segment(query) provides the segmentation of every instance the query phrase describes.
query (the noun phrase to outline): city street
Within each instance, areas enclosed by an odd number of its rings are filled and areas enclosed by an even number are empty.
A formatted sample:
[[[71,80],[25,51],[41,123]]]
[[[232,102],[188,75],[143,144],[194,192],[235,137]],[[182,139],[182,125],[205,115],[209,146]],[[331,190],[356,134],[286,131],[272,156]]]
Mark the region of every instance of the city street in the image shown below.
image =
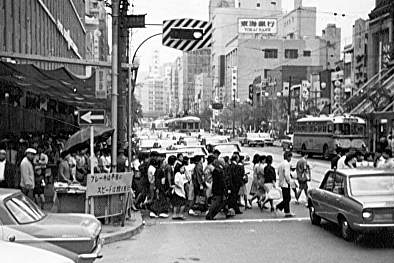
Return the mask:
[[[216,221],[205,221],[204,217],[188,217],[186,221],[179,222],[168,219],[150,219],[145,216],[146,226],[142,232],[131,240],[108,245],[104,247],[104,257],[99,263],[114,262],[237,262],[333,262],[391,262],[394,255],[394,242],[393,233],[386,236],[367,236],[349,243],[338,237],[338,229],[335,225],[323,222],[322,227],[312,226],[309,221],[308,212],[304,204],[297,205],[292,201],[292,211],[296,214],[296,218],[286,219],[281,215],[277,216],[267,210],[262,211],[254,204],[253,208],[230,220],[225,220],[224,215],[219,214]],[[275,167],[282,159],[282,149],[278,147],[251,148],[245,147],[241,149],[252,156],[256,153],[271,154],[275,161]],[[329,162],[318,159],[308,159],[313,167],[313,177],[312,187],[317,186],[324,173],[329,167]],[[294,164],[300,157],[295,154]]]
[[[130,240],[105,246],[103,251],[104,257],[99,263],[122,262],[166,262],[171,263],[180,262],[290,262],[294,263],[317,262],[378,263],[392,262],[394,254],[394,242],[393,236],[384,243],[382,236],[377,237],[366,237],[354,243],[349,243],[338,237],[336,228],[330,224],[325,224],[321,227],[312,226],[309,221],[305,219],[280,219],[261,221],[238,221],[170,222],[145,226],[143,232]]]

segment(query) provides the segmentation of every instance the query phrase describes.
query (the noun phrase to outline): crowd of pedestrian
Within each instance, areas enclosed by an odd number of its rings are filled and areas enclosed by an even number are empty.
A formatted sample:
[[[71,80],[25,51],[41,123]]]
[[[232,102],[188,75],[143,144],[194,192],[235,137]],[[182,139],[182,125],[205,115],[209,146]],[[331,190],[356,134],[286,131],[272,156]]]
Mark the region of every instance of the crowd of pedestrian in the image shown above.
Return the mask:
[[[394,168],[394,162],[393,153],[391,147],[386,147],[383,151],[379,151],[375,153],[366,151],[348,151],[347,149],[337,148],[335,156],[331,160],[331,169],[342,169],[361,168],[365,167],[376,168],[385,168],[390,169]]]
[[[242,214],[241,208],[251,209],[254,201],[256,201],[261,210],[268,209],[273,213],[284,212],[285,217],[295,216],[290,210],[291,189],[295,190],[297,201],[303,190],[306,195],[310,178],[310,170],[305,158],[297,162],[297,167],[292,168],[290,164],[292,156],[290,152],[285,152],[283,161],[279,166],[277,172],[272,165],[274,157],[255,154],[253,161],[253,179],[250,192],[247,192],[248,175],[245,171],[244,160],[237,151],[230,157],[220,157],[221,153],[216,150],[206,158],[202,155],[189,158],[180,153],[177,156],[173,155],[166,158],[165,154],[160,154],[156,152],[142,153],[133,165],[134,172],[133,189],[135,193],[135,204],[137,208],[148,210],[150,218],[168,218],[170,212],[174,220],[184,220],[186,213],[190,216],[204,216],[208,220],[213,220],[221,211],[226,218]],[[274,200],[283,199],[278,205],[274,206]],[[270,203],[270,208],[265,206]],[[250,194],[251,199],[247,199]]]

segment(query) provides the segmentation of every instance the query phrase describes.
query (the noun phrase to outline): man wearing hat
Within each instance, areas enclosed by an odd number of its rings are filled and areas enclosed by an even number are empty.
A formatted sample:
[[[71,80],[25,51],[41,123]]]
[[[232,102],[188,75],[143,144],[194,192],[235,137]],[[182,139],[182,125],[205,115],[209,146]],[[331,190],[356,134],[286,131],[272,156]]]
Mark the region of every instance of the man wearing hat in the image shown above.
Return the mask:
[[[6,150],[2,149],[0,149],[0,188],[14,188],[16,187],[15,180],[15,169],[14,165],[9,162],[6,161]]]
[[[33,161],[35,156],[38,152],[36,150],[32,148],[28,148],[25,152],[25,156],[22,161],[20,165],[21,175],[21,179],[20,186],[24,194],[33,200],[34,196],[33,194],[33,190],[35,186]]]

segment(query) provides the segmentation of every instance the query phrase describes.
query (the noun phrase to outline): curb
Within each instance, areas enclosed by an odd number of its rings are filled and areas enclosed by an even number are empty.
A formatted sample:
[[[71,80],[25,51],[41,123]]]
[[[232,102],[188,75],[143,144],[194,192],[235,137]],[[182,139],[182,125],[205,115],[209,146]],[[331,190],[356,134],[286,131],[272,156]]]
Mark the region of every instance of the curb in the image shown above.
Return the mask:
[[[116,242],[129,239],[134,236],[138,234],[142,231],[144,225],[143,222],[142,217],[140,212],[139,212],[134,226],[132,227],[120,227],[121,229],[120,230],[113,233],[104,234],[102,237],[104,244],[105,245]]]

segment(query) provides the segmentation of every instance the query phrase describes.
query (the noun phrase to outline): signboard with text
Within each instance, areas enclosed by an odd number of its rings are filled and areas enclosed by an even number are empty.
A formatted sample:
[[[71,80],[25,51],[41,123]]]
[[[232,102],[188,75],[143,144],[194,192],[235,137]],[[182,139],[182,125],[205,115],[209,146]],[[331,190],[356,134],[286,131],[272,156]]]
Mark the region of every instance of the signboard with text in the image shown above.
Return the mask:
[[[107,174],[88,174],[87,181],[86,193],[86,197],[99,196],[128,193],[131,189],[131,183],[132,177],[131,173],[109,173]]]
[[[238,21],[238,33],[244,34],[242,33],[248,34],[252,33],[253,34],[277,34],[278,28],[277,23],[277,19],[257,18],[240,18]]]

